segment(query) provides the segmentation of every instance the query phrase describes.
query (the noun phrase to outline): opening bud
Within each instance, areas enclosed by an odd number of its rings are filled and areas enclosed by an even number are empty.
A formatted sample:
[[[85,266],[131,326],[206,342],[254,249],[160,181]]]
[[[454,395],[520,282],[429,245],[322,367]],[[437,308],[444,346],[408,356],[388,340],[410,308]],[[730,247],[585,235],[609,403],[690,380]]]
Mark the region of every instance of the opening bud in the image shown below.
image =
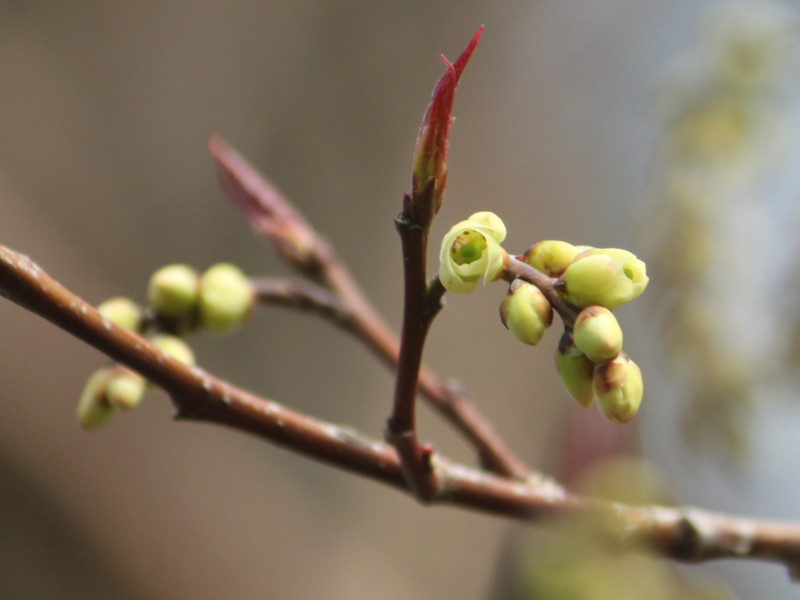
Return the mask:
[[[556,367],[560,378],[565,388],[575,401],[584,407],[590,406],[594,401],[595,397],[593,383],[595,364],[575,346],[572,337],[565,332],[559,343],[555,357]]]
[[[237,266],[226,263],[220,263],[208,269],[200,278],[199,289],[199,312],[201,325],[214,332],[223,332],[230,331],[244,321],[250,313],[254,302],[254,290],[249,280]]]
[[[542,293],[536,286],[518,279],[513,281],[508,293],[501,302],[500,309],[501,320],[506,328],[520,341],[526,344],[535,345],[540,342],[547,328],[551,325],[553,317],[553,311],[550,304]]]
[[[647,276],[645,263],[628,251],[613,248],[601,249],[593,248],[578,254],[564,272],[562,278],[566,287],[566,297],[568,301],[580,307],[596,304],[612,309],[638,297],[645,289],[649,280]]]
[[[108,421],[116,410],[106,399],[106,386],[112,372],[111,368],[103,368],[95,371],[89,378],[81,394],[76,411],[76,416],[79,423],[84,429],[94,429],[98,428]]]
[[[118,325],[133,331],[138,331],[141,325],[142,319],[142,311],[140,306],[130,298],[124,297],[115,297],[102,302],[97,308],[101,315]]]
[[[573,333],[575,345],[582,352],[593,362],[602,362],[612,359],[622,350],[623,334],[617,320],[611,311],[601,306],[589,306],[581,311],[575,321]]]
[[[605,363],[598,364],[594,369],[593,385],[599,409],[606,418],[615,423],[626,423],[631,420],[638,410],[642,400],[643,392],[643,381],[640,368],[624,353],[620,353],[616,358]]]
[[[506,229],[501,219],[491,212],[474,213],[470,218],[455,225],[444,237],[441,244],[439,278],[443,286],[449,291],[459,293],[469,293],[473,291],[480,280],[492,281],[501,277],[508,257],[500,245],[506,234]]]
[[[159,316],[171,319],[187,319],[192,317],[197,302],[199,279],[196,271],[187,265],[181,264],[171,264],[158,269],[151,277],[148,285],[147,294],[148,303]]]
[[[558,240],[544,240],[538,242],[529,248],[524,254],[523,259],[526,263],[551,277],[560,277],[579,252],[578,248],[566,242]]]

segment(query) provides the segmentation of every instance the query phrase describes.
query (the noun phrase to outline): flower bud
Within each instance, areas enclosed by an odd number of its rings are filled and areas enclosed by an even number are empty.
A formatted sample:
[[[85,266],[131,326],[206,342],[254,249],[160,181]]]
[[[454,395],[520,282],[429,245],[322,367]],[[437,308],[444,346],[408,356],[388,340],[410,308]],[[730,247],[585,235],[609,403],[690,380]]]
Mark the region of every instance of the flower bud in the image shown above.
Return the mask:
[[[587,250],[577,255],[564,272],[562,278],[565,283],[567,301],[580,307],[596,304],[612,309],[638,297],[647,286],[648,280],[645,263],[628,251],[613,248],[607,249],[595,249]]]
[[[595,399],[593,384],[593,376],[595,364],[584,355],[574,344],[569,334],[565,333],[561,339],[555,357],[557,371],[564,387],[568,392],[582,407],[589,407]]]
[[[480,27],[468,45],[455,62],[451,63],[445,59],[447,70],[437,83],[420,127],[414,152],[412,181],[415,198],[421,198],[431,179],[435,178],[435,187],[432,200],[434,205],[418,212],[428,213],[432,216],[440,210],[447,176],[447,159],[450,129],[453,121],[452,112],[455,90],[459,79],[483,31],[483,27]]]
[[[551,305],[536,286],[518,279],[511,283],[508,293],[501,302],[500,311],[501,320],[506,328],[520,341],[527,344],[535,345],[540,342],[546,329],[552,324],[553,312]]]
[[[155,346],[178,361],[188,365],[195,365],[195,357],[193,352],[187,343],[181,338],[176,336],[165,334],[156,334],[149,341]]]
[[[621,353],[611,361],[599,364],[594,369],[593,384],[598,406],[602,414],[612,422],[621,423],[626,423],[631,420],[638,410],[643,396],[643,382],[640,368],[625,353]]]
[[[195,270],[185,264],[173,264],[162,267],[151,276],[148,286],[147,293],[148,302],[158,315],[172,319],[184,319],[192,316],[197,302],[198,290],[198,276]]]
[[[220,263],[207,270],[200,279],[199,290],[199,309],[200,321],[204,327],[215,332],[223,332],[231,330],[242,322],[250,313],[254,300],[254,290],[249,280],[239,268],[232,264]]]
[[[111,374],[111,368],[103,368],[95,371],[89,378],[81,394],[76,411],[76,416],[81,426],[86,429],[94,429],[99,427],[109,420],[116,410],[110,405],[106,398],[106,386]]]
[[[582,352],[593,362],[600,362],[612,359],[622,350],[623,336],[622,331],[615,317],[611,311],[601,306],[590,306],[583,309],[575,320],[573,334],[575,345]]]
[[[470,218],[455,225],[443,238],[440,254],[439,280],[448,291],[459,293],[468,293],[474,290],[481,278],[486,282],[501,277],[508,257],[500,245],[506,234],[504,223],[493,213],[489,212],[474,213]]]
[[[140,306],[128,297],[115,297],[102,302],[97,308],[100,314],[117,325],[133,331],[138,331],[141,325],[142,319],[142,311]]]
[[[112,407],[125,410],[129,410],[134,408],[139,405],[144,395],[146,388],[146,381],[141,375],[124,367],[118,367],[112,370],[112,373],[106,384],[106,400]]]
[[[544,240],[538,242],[529,248],[524,255],[523,259],[526,263],[551,277],[560,277],[579,252],[578,248],[566,242],[558,240]]]

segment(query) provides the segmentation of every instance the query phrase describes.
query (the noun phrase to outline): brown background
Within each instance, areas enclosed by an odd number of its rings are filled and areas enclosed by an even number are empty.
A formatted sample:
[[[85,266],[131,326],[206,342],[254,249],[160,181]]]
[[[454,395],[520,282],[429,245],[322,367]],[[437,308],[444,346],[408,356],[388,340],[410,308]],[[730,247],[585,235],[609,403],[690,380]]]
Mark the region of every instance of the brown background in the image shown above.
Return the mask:
[[[323,1],[26,2],[4,0],[0,10],[0,241],[29,255],[92,303],[119,293],[141,298],[149,273],[166,262],[181,261],[203,268],[219,260],[235,261],[252,274],[287,274],[268,248],[223,200],[204,146],[207,134],[218,130],[263,169],[331,240],[381,309],[398,323],[400,263],[392,219],[409,184],[410,160],[417,126],[442,65],[438,53],[455,58],[480,23],[487,29],[458,90],[447,196],[434,238],[475,210],[493,209],[510,225],[509,248],[520,252],[544,236],[601,246],[629,244],[631,219],[644,185],[654,132],[644,102],[654,71],[681,45],[702,2],[612,1],[403,2]],[[478,598],[487,595],[500,548],[514,526],[502,520],[448,508],[423,508],[402,495],[223,429],[171,422],[168,401],[154,392],[142,408],[91,434],[79,430],[72,414],[83,383],[104,357],[8,303],[0,303],[0,595],[4,598]],[[293,407],[379,435],[389,406],[391,378],[363,349],[320,321],[270,309],[258,313],[246,329],[231,337],[198,336],[193,342],[202,366]],[[490,286],[469,297],[452,297],[434,328],[426,357],[443,374],[460,376],[515,450],[535,465],[544,464],[562,410],[571,410],[550,363],[557,334],[550,333],[540,349],[521,348],[499,325],[495,310],[503,290]],[[470,459],[465,447],[428,411],[422,412],[422,433],[453,457]],[[626,347],[646,344],[637,332],[626,332]]]

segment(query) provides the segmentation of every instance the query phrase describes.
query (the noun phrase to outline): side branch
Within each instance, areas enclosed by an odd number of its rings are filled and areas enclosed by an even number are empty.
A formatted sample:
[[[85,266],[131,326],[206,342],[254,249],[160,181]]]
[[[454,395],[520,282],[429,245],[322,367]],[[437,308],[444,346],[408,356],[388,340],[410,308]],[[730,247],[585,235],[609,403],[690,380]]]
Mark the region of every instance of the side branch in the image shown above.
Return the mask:
[[[0,295],[37,314],[164,388],[170,395],[179,419],[213,422],[244,431],[310,457],[410,492],[399,458],[392,447],[346,427],[320,421],[243,390],[218,379],[199,368],[186,365],[170,357],[138,335],[105,319],[91,306],[58,283],[31,260],[0,245]],[[429,502],[456,505],[508,517],[533,520],[556,514],[585,514],[611,518],[623,531],[622,542],[629,538],[644,539],[665,556],[690,563],[722,558],[744,558],[766,560],[787,565],[794,575],[800,570],[800,525],[750,520],[689,508],[634,507],[573,496],[555,482],[538,475],[522,482],[453,464],[437,454],[431,457],[438,484]]]

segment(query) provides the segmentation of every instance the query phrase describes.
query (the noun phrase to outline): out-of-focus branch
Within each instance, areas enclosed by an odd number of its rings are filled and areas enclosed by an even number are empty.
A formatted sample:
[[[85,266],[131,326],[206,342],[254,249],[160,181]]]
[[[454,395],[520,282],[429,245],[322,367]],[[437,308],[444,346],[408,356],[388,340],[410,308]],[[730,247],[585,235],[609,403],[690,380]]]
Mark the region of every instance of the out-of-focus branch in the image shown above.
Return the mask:
[[[221,424],[243,431],[318,460],[410,492],[395,449],[349,428],[320,421],[243,390],[217,378],[199,368],[188,366],[169,356],[138,335],[107,320],[92,307],[57,282],[31,260],[0,245],[0,295],[37,314],[159,385],[169,394],[176,409],[176,418]],[[619,526],[620,543],[642,539],[666,556],[682,561],[695,562],[723,558],[756,559],[785,564],[795,576],[800,568],[800,525],[747,519],[690,508],[669,508],[657,506],[629,506],[575,496],[548,478],[538,475],[523,481],[497,476],[450,462],[438,454],[432,456],[434,492],[427,502],[450,504],[513,518],[533,520],[552,515],[597,515]]]

